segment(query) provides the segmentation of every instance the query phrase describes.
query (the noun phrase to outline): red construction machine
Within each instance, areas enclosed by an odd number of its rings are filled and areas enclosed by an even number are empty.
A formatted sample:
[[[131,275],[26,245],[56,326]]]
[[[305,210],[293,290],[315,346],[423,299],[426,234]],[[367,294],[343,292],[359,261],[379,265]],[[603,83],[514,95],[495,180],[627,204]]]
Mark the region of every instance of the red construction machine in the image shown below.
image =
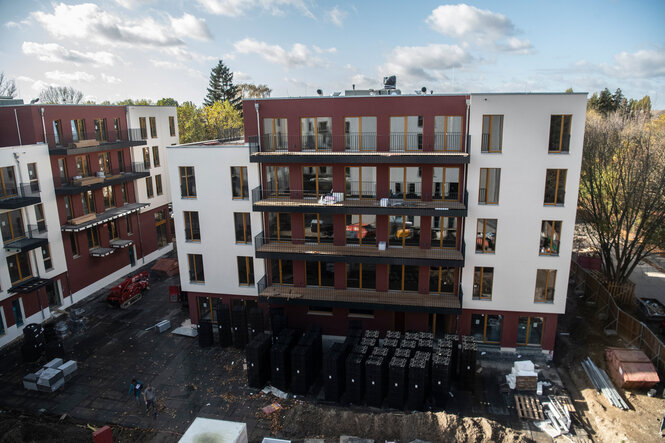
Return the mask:
[[[128,278],[118,285],[112,288],[107,300],[112,306],[125,309],[141,299],[143,292],[149,289],[149,275],[146,270]]]

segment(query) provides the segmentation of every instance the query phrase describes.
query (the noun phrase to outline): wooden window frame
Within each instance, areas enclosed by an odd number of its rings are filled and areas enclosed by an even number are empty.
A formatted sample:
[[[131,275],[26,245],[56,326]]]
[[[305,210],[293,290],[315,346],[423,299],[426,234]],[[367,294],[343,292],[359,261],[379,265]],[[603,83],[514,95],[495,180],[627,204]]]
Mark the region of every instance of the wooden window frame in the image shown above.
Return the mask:
[[[85,215],[90,214],[96,213],[96,208],[94,198],[94,194],[90,189],[81,193],[81,198],[83,211]]]
[[[189,279],[190,283],[194,283],[199,284],[205,283],[205,279],[202,254],[188,254],[188,268],[190,280]],[[199,270],[196,262],[198,257],[200,257],[201,273],[199,275]],[[193,275],[195,279],[192,279],[192,268],[194,271]]]
[[[104,201],[104,205],[105,209],[110,209],[116,207],[116,202],[115,193],[112,185],[108,185],[110,186],[103,187],[102,190],[102,196]]]
[[[254,274],[253,257],[249,256],[237,256],[238,275],[239,281],[239,286],[249,287],[254,286],[255,282]],[[241,267],[240,269],[242,259],[244,259],[245,265],[245,276],[246,281],[244,283],[241,278]]]
[[[194,166],[181,166],[179,168],[180,178],[181,198],[193,199],[197,197],[196,183]],[[194,190],[190,196],[190,174],[188,174],[191,168],[191,178],[193,182]],[[187,194],[183,194],[183,179],[184,181],[184,188]]]
[[[300,117],[300,123],[301,149],[304,151],[308,150],[321,151],[332,151],[332,133],[333,135],[332,126],[332,117]],[[319,146],[319,126],[318,128],[319,119],[326,119],[326,121],[330,123],[330,130],[329,134],[330,136],[329,147]],[[304,143],[305,137],[309,137],[310,135],[305,135],[303,132],[303,124],[305,120],[314,120],[314,148],[305,148],[306,143]],[[323,142],[322,145],[326,145]]]
[[[430,274],[429,285],[431,289],[431,276],[432,271],[437,272],[437,289],[433,292],[430,288],[430,293],[439,294],[453,295],[457,293],[457,273],[455,267],[430,266]],[[442,291],[444,276],[444,272],[452,272],[453,278],[453,290],[449,292]]]
[[[109,235],[109,240],[115,240],[120,238],[119,227],[118,229],[117,219],[115,219],[107,222],[108,229]]]
[[[67,164],[66,157],[61,157],[63,158],[58,158],[57,162],[60,181],[61,186],[62,186],[66,185],[69,179],[68,169]]]
[[[436,249],[440,249],[459,250],[460,240],[459,230],[460,222],[460,217],[440,216],[432,216],[431,232],[433,232],[435,228],[434,225],[434,220],[439,219],[440,228],[441,236],[436,242],[432,239],[430,248]],[[452,229],[444,228],[444,223],[445,219],[455,219],[455,246],[453,247],[448,246],[444,246],[444,232],[452,231]]]
[[[347,195],[347,169],[349,173],[348,176],[351,176],[351,168],[358,168],[358,184],[359,182],[358,191],[358,200],[376,200],[377,196],[376,187],[376,166],[345,166],[345,173],[344,177],[345,181],[344,186],[345,199],[350,199],[355,200],[356,198],[352,196]],[[363,181],[363,168],[374,168],[374,181]],[[370,195],[365,195],[363,185],[363,183],[368,183],[373,184],[374,190]],[[353,182],[351,179],[350,181],[352,184]]]
[[[264,141],[269,142],[269,146],[262,147],[263,151],[272,152],[279,150],[288,150],[288,118],[279,118],[273,117],[271,118],[264,118],[263,125],[264,131],[263,138],[264,136]],[[284,121],[286,130],[284,134],[278,134],[275,126],[281,126],[281,123],[275,124],[279,121]],[[270,133],[265,133],[266,125],[269,120],[270,127]],[[266,137],[270,137],[267,140]]]
[[[189,242],[201,242],[200,218],[198,211],[183,211],[184,222],[185,226],[185,240]],[[195,222],[192,221],[192,214],[196,214]],[[198,238],[195,238],[197,232],[198,234]]]
[[[97,226],[93,226],[93,227],[86,229],[86,234],[88,242],[88,245],[89,249],[99,248],[100,246],[100,241],[98,228]]]
[[[361,234],[364,224],[363,220],[363,216],[370,217],[374,217],[375,230],[376,228],[376,214],[345,214],[345,244],[362,246],[363,244],[368,245],[378,245],[376,237],[365,240],[363,235],[356,235],[358,242],[349,243],[347,236],[347,230],[348,226],[356,224],[357,223],[353,223],[353,217],[356,216],[358,217],[358,233]],[[351,223],[347,223],[346,217],[350,217]]]
[[[295,284],[293,283],[284,283],[283,274],[283,268],[282,270],[283,261],[289,261],[291,262],[292,270],[293,272],[293,260],[281,259],[277,259],[278,265],[279,281],[279,285],[282,286],[292,286]],[[272,279],[274,279],[274,276],[272,276]],[[292,276],[293,279],[296,276]]]
[[[16,175],[13,166],[8,166],[0,168],[0,173],[1,193],[0,195],[4,197],[9,197],[18,195],[18,187],[16,179]],[[14,184],[6,183],[5,176],[5,170],[11,171],[11,174],[7,174],[13,177]]]
[[[85,124],[85,119],[72,119],[70,123],[73,123],[72,127],[73,131],[72,132],[72,140],[77,141],[85,140],[87,136],[86,137]]]
[[[169,133],[172,137],[176,136],[175,121],[175,117],[173,116],[169,116]]]
[[[436,184],[440,182],[433,180],[432,187],[432,201],[443,201],[460,202],[462,199],[462,185],[461,187],[462,179],[462,168],[455,166],[435,166],[432,171],[433,173],[432,178],[437,174],[434,174],[434,169],[442,169],[441,192],[441,198],[435,198],[436,196],[435,192],[434,192]],[[458,182],[457,180],[458,187],[457,194],[457,198],[452,199],[446,198],[446,192],[445,188],[447,171],[449,169],[457,169],[458,173]]]
[[[107,176],[112,174],[111,160],[109,152],[98,153],[98,159],[99,171],[104,173]]]
[[[345,151],[353,151],[350,147],[349,139],[348,138],[351,133],[347,129],[347,121],[353,119],[357,119],[359,132],[358,133],[358,152],[376,152],[377,148],[377,133],[368,133],[373,134],[373,143],[374,147],[372,147],[365,149],[364,145],[365,137],[369,135],[363,132],[363,118],[374,118],[374,127],[378,129],[377,123],[378,121],[377,116],[346,116],[344,122],[345,147]],[[372,135],[368,136],[372,138]]]
[[[554,304],[554,299],[556,287],[556,279],[557,269],[538,269],[537,272],[535,290],[534,299],[534,303],[545,304]],[[540,272],[545,272],[545,287],[544,298],[541,300],[539,300],[538,276]],[[551,288],[551,300],[548,300],[549,295],[550,291],[550,282],[552,283]]]
[[[38,232],[46,232],[47,228],[45,218],[45,214],[43,204],[39,203],[34,205],[36,224]]]
[[[63,202],[65,207],[66,215],[66,220],[68,221],[72,219],[73,217],[73,213],[72,200],[70,195],[67,195],[63,197]]]
[[[268,235],[270,235],[270,214],[275,214],[276,232],[277,237],[273,238],[269,238],[269,240],[275,240],[280,243],[288,243],[292,242],[293,238],[293,228],[292,230],[293,214],[298,215],[296,213],[267,212],[268,222]],[[291,234],[288,239],[281,240],[280,219],[280,215],[282,214],[289,217],[289,225]]]
[[[266,190],[266,197],[273,198],[290,198],[291,195],[290,182],[289,182],[285,191],[281,191],[279,187],[278,168],[286,168],[288,173],[287,175],[290,181],[290,166],[278,165],[269,165],[265,167],[265,172],[266,184],[264,187]],[[272,173],[274,184],[274,189],[270,189],[270,182],[268,179],[268,171],[272,171]]]
[[[389,117],[390,127],[390,137],[398,136],[399,132],[397,131],[393,131],[391,122],[393,118],[403,118],[404,120],[403,147],[404,151],[416,152],[420,152],[423,150],[424,142],[423,138],[425,133],[424,117],[421,115],[392,115]],[[420,132],[415,132],[416,135],[420,135],[420,137],[416,137],[417,143],[415,148],[409,146],[408,117],[417,117],[417,127],[420,128]],[[422,124],[419,123],[422,121]]]
[[[32,192],[38,192],[40,191],[38,171],[37,170],[37,162],[32,162],[27,164],[28,173],[30,188]],[[35,177],[31,177],[31,169],[34,176]]]
[[[145,177],[146,188],[146,192],[147,198],[153,198],[154,196],[154,190],[153,185],[152,176],[147,176],[149,177]]]
[[[9,227],[11,237],[7,238],[2,237],[5,244],[12,242],[19,239],[25,238],[26,234],[26,230],[23,216],[22,209],[14,209],[6,212],[2,214],[3,218],[6,214]],[[14,223],[14,215],[17,214],[20,216],[20,231],[19,226]],[[21,232],[21,235],[17,235],[18,232]]]
[[[567,169],[547,169],[546,172],[545,186],[544,201],[544,206],[565,206],[565,199],[567,175]],[[553,202],[547,202],[548,186],[548,176],[552,173],[549,171],[555,171],[556,175],[554,179],[554,197]],[[563,185],[563,195],[561,204],[558,202],[560,190],[560,185],[562,181]],[[563,170],[563,179],[561,176]]]
[[[57,119],[59,120],[53,120],[52,122],[54,137],[55,145],[58,146],[63,146],[63,144],[62,119]]]
[[[238,239],[237,234],[236,230],[236,236],[235,240],[236,244],[252,244],[251,225],[251,217],[250,213],[240,212],[234,212],[234,227],[235,227],[238,216],[241,216],[242,220],[243,229],[242,230],[242,239]],[[248,236],[248,225],[250,227]],[[279,229],[278,232],[279,235]]]
[[[570,149],[570,138],[572,130],[572,114],[552,114],[550,117],[550,132],[548,142],[548,153],[568,153]],[[558,145],[557,149],[552,149],[552,128],[554,121],[558,116],[560,119],[560,128],[558,138]],[[564,146],[563,140],[566,135],[568,138],[568,146]],[[566,119],[568,123],[568,128],[567,135],[564,130],[566,125]]]
[[[33,277],[31,260],[29,252],[20,252],[6,257],[10,281],[13,286],[19,283],[27,280]],[[9,271],[9,267],[10,261],[15,265],[19,275],[19,280],[11,280],[11,271]],[[25,257],[28,269],[26,274],[24,276],[24,271],[21,266],[21,260],[19,260],[20,255]]]
[[[160,164],[159,146],[152,146],[153,165],[155,168],[160,167],[161,163]]]
[[[80,250],[78,242],[78,237],[77,232],[70,232],[70,246],[73,258],[76,258],[80,256]]]
[[[141,138],[145,140],[146,139],[148,138],[147,125],[146,121],[146,117],[139,117],[140,132]]]
[[[422,201],[422,174],[418,172],[417,176],[420,177],[420,181],[413,182],[416,186],[416,192],[413,194],[418,194],[417,190],[417,186],[420,182],[421,187],[419,194],[421,194],[419,198],[407,198],[408,192],[407,185],[409,184],[408,179],[408,168],[422,169],[418,166],[390,166],[388,172],[390,181],[391,171],[394,170],[398,170],[402,169],[403,172],[401,181],[397,182],[388,182],[392,190],[392,183],[399,183],[402,188],[401,192],[403,200],[418,201]]]
[[[120,119],[118,118],[114,118],[114,129],[116,133],[116,140],[121,140],[122,138],[122,133]]]
[[[131,219],[131,214],[129,214],[125,216],[127,232],[128,235],[133,235],[133,227]]]
[[[500,339],[497,341],[491,341],[487,339],[487,329],[489,316],[497,316],[501,317],[501,314],[496,314],[480,313],[476,315],[481,315],[483,319],[483,334],[482,343],[487,344],[500,344]],[[501,335],[503,335],[503,319],[501,319]],[[472,313],[471,321],[473,321],[473,315]]]
[[[86,153],[86,155],[81,155],[75,156],[75,162],[77,170],[77,174],[83,177],[88,177],[93,175],[91,170],[89,157]],[[81,160],[81,164],[79,167],[79,160]]]
[[[498,114],[485,114],[482,118],[481,146],[481,153],[502,153],[503,131],[504,115]],[[500,131],[501,131],[499,144],[498,149],[492,145],[492,135],[493,121],[495,117],[499,117],[501,122],[500,125]],[[488,132],[486,132],[485,120],[486,116],[488,119]],[[487,146],[485,146],[484,139],[484,134],[487,134]]]
[[[542,220],[541,227],[539,250],[539,255],[544,256],[558,256],[560,252],[561,233],[562,227],[562,221],[558,220]],[[549,248],[543,247],[541,242],[544,240],[549,240]],[[556,240],[556,248],[554,246]],[[555,239],[555,234],[557,238]]]
[[[93,125],[95,132],[96,140],[100,142],[104,142],[108,141],[108,134],[106,122],[106,118],[99,118],[93,120]]]
[[[463,133],[463,129],[464,117],[461,115],[438,115],[433,117],[435,122],[434,127],[434,137],[433,150],[435,151],[458,152],[462,152],[463,143],[462,139]],[[448,131],[448,118],[459,118],[461,131],[458,133]],[[459,134],[459,146],[454,149],[450,149],[450,147],[448,144],[448,133],[453,134]],[[436,132],[436,118],[440,116],[443,120],[443,132]],[[441,148],[437,149],[437,134],[443,135],[443,143],[441,144]]]
[[[490,205],[498,205],[500,198],[500,184],[501,168],[480,168],[479,187],[479,204]],[[499,170],[497,185],[499,189],[497,193],[497,197],[498,197],[496,201],[489,201],[490,193],[490,171]],[[481,200],[480,195],[483,189],[482,185],[483,173],[485,176],[486,183],[485,192],[485,196],[484,200]]]
[[[303,183],[303,198],[314,198],[318,199],[324,196],[329,194],[329,192],[322,192],[320,189],[320,173],[320,168],[329,168],[332,172],[332,165],[301,165],[301,183]],[[315,184],[315,188],[314,195],[311,194],[311,191],[307,191],[306,195],[304,187],[305,179],[304,181],[305,168],[312,168],[314,171]],[[330,192],[333,192],[332,182]],[[332,180],[332,173],[331,178]]]
[[[43,261],[45,271],[49,271],[53,269],[53,262],[50,250],[50,247],[48,243],[40,248],[42,253],[42,263]]]
[[[155,187],[156,195],[159,196],[163,195],[163,189],[162,178],[161,174],[157,174],[156,176],[155,174]]]
[[[143,147],[142,149],[143,159],[143,163],[144,169],[148,170],[151,169],[150,153],[150,149],[147,147]]]
[[[474,300],[482,300],[491,301],[493,294],[493,283],[495,271],[495,267],[479,266],[475,266],[474,269],[473,287],[472,298]],[[485,277],[486,269],[491,269],[491,288],[489,296],[483,294],[483,286]],[[477,283],[476,280],[477,270],[480,270],[479,280]],[[478,296],[475,295],[475,287],[478,283]]]
[[[386,278],[387,278],[388,282],[387,286],[389,291],[408,292],[413,292],[410,290],[406,291],[405,286],[406,266],[418,268],[418,283],[420,276],[420,270],[418,265],[409,265],[389,264],[388,270]],[[396,290],[397,289],[390,289],[390,267],[399,267],[401,271],[400,284],[400,289]],[[417,287],[416,291],[419,289]]]
[[[244,200],[249,198],[249,189],[245,189],[244,185],[245,183],[245,176],[248,175],[247,166],[230,166],[231,176],[231,180],[232,200]],[[235,190],[233,189],[234,169],[239,169],[240,193],[239,197],[235,195]],[[249,184],[247,187],[249,188]]]
[[[520,318],[527,318],[525,341],[523,342],[516,341],[516,345],[527,346],[542,346],[543,332],[541,332],[540,339],[539,343],[529,343],[530,336],[531,332],[532,319],[539,319],[542,326],[542,331],[544,331],[545,321],[545,317],[529,316],[518,316],[518,329],[519,327],[519,322]],[[516,336],[517,338],[519,335],[519,329]]]
[[[420,235],[418,245],[405,244],[407,239],[404,235],[401,240],[401,245],[396,245],[395,243],[391,242],[389,238],[387,243],[387,247],[410,248],[420,248],[421,241],[422,237],[422,231],[420,231]],[[406,228],[407,218],[412,217],[414,218],[414,225],[417,218],[421,223],[423,216],[413,215],[415,216],[405,215],[388,215],[388,222],[391,223],[390,218],[393,217],[402,217],[402,224],[401,229],[403,232]],[[390,237],[390,228],[389,230],[389,235]],[[430,236],[431,234],[431,228],[430,230]]]
[[[150,134],[151,138],[156,138],[158,137],[157,133],[156,122],[156,117],[149,117],[150,130]]]
[[[496,254],[496,240],[498,236],[498,219],[477,218],[476,227],[476,235],[481,232],[482,238],[480,250],[478,248],[478,244],[476,239],[475,253],[484,254]],[[486,245],[485,239],[487,238],[488,231],[487,230],[487,223],[489,220],[493,220],[496,222],[495,235],[495,240],[494,250],[487,250]],[[482,229],[481,231],[478,225],[482,222]]]

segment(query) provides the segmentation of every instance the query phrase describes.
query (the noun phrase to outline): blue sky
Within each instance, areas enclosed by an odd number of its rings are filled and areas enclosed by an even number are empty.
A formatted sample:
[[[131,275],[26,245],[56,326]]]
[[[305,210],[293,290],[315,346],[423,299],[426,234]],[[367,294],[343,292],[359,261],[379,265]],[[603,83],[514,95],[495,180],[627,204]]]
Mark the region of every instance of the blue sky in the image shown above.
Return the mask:
[[[266,84],[273,89],[272,96],[313,95],[319,87],[325,94],[352,88],[379,88],[384,75],[397,74],[398,87],[407,93],[424,86],[436,93],[524,91],[593,91],[621,88],[626,96],[638,98],[649,93],[656,109],[665,109],[665,0],[524,1],[475,1],[464,3],[417,1],[390,1],[238,0],[108,0],[87,2],[27,0],[19,1],[0,0],[0,69],[16,81],[20,97],[29,102],[47,85],[75,86],[93,101],[169,97],[182,101],[190,100],[200,105],[205,95],[210,70],[221,57],[235,74],[235,81]]]

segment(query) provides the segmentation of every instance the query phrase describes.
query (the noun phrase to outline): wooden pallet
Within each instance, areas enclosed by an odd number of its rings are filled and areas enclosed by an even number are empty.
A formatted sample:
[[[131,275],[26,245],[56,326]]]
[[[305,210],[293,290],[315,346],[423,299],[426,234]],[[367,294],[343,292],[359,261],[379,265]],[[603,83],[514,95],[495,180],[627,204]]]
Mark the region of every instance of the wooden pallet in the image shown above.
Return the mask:
[[[544,420],[544,415],[542,406],[538,398],[534,396],[528,395],[516,394],[515,397],[516,408],[519,416],[521,418],[536,420]]]
[[[566,395],[557,395],[552,397],[556,398],[561,404],[561,405],[565,407],[570,413],[574,413],[575,412],[575,408],[573,403],[570,397]]]

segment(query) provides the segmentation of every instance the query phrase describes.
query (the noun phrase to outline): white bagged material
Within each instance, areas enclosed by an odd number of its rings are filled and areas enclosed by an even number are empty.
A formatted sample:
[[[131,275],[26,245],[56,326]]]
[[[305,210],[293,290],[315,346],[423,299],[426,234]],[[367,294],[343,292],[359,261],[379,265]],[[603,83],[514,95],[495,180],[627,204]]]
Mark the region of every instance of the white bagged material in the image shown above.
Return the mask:
[[[55,358],[43,366],[45,368],[56,368],[63,364],[64,362],[62,358]]]

